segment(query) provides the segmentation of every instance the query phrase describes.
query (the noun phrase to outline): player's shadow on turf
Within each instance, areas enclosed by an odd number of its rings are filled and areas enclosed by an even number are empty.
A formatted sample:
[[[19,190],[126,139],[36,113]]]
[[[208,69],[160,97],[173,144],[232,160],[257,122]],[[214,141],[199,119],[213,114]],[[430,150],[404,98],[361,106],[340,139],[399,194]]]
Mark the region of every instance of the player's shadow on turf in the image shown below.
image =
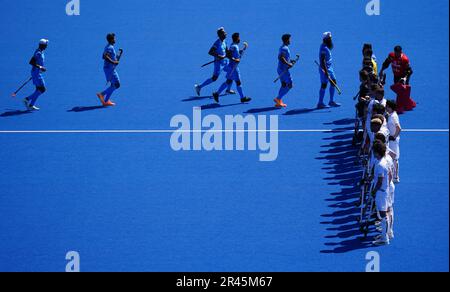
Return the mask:
[[[309,108],[304,108],[302,109],[298,109],[290,110],[283,114],[284,115],[290,116],[291,115],[296,115],[305,114],[322,111],[323,113],[326,109],[327,111],[327,108],[321,109],[317,108],[313,108],[307,109]],[[328,111],[326,112],[330,112],[332,111]]]
[[[203,105],[199,108],[201,108],[201,110],[206,110],[222,108],[227,107],[242,105],[246,104],[244,103],[240,103],[228,104],[222,105],[217,103],[213,103],[211,104]]]
[[[214,97],[211,95],[209,96],[192,96],[188,98],[181,100],[183,102],[188,102],[202,100],[207,99],[211,99]],[[221,94],[220,97],[226,96],[230,94]]]
[[[79,107],[75,107],[67,111],[68,112],[83,112],[95,110],[102,109],[106,108],[103,106],[77,106]]]
[[[276,111],[280,110],[280,108],[274,107],[265,107],[263,108],[258,108],[250,109],[244,112],[244,113],[249,114],[254,114],[261,113],[265,112]]]
[[[7,117],[18,116],[26,114],[30,114],[33,112],[26,110],[14,110],[12,111],[8,111],[1,114],[0,113],[0,117]]]
[[[320,223],[326,226],[327,233],[325,237],[328,242],[325,244],[328,248],[321,251],[321,253],[345,253],[355,250],[373,247],[371,243],[373,239],[371,235],[364,237],[359,228],[359,224],[357,220],[360,210],[356,205],[360,195],[360,189],[359,185],[362,175],[362,171],[361,166],[355,163],[358,151],[357,147],[352,146],[353,131],[354,119],[343,119],[324,124],[330,126],[337,126],[322,139],[328,144],[321,146],[320,156],[315,159],[323,161],[324,166],[322,169],[329,175],[323,179],[328,185],[335,186],[340,190],[331,194],[325,201],[329,203],[330,212],[320,216],[327,220]]]

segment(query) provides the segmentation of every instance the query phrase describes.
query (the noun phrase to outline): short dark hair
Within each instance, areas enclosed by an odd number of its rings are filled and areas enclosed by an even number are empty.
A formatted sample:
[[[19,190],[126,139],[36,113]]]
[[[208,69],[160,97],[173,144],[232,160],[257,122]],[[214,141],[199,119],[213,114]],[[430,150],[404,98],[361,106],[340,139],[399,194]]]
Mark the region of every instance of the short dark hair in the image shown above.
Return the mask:
[[[282,40],[284,44],[285,43],[291,38],[291,34],[285,34],[282,36]]]
[[[387,148],[385,144],[378,140],[379,141],[375,141],[373,147],[373,151],[374,153],[380,155],[378,156],[384,157],[386,154]]]
[[[397,102],[394,100],[389,100],[386,102],[386,106],[391,108],[394,111],[398,110],[397,109]]]
[[[237,33],[233,33],[232,38],[233,41],[236,41],[240,36],[240,34],[236,32]]]
[[[375,134],[375,140],[377,141],[381,141],[384,145],[386,142],[386,137],[383,133],[379,132]]]
[[[371,51],[372,49],[372,44],[368,43],[365,43],[363,46],[363,52],[370,49]]]
[[[375,92],[377,96],[378,95],[382,95],[384,98],[385,92],[384,88],[380,87],[378,87]]]
[[[398,45],[398,46],[395,47],[394,50],[396,53],[402,53],[402,47]]]
[[[115,33],[108,33],[106,37],[107,41],[109,42],[115,37]]]
[[[384,115],[386,110],[384,106],[383,105],[379,103],[375,103],[373,107],[373,113],[375,114]]]

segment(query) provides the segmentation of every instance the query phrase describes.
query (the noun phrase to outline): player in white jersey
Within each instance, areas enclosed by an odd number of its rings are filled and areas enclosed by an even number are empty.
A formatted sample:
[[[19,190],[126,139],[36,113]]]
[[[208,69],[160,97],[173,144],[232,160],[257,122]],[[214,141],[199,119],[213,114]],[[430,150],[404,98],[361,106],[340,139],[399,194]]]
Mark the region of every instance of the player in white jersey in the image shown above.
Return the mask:
[[[386,158],[385,160],[386,152],[386,145],[380,141],[376,141],[373,147],[373,151],[374,155],[377,160],[374,171],[374,183],[375,185],[372,191],[372,195],[375,196],[375,200],[377,209],[381,223],[381,236],[372,243],[375,245],[388,245],[390,242],[388,234],[389,230],[389,219],[388,215],[389,205],[389,168]]]
[[[388,121],[387,126],[390,133],[389,142],[389,147],[395,155],[391,155],[394,161],[395,170],[394,175],[394,183],[400,183],[399,172],[400,146],[400,134],[402,130],[398,115],[396,111],[397,105],[395,101],[391,100],[387,101],[386,110],[388,114]]]

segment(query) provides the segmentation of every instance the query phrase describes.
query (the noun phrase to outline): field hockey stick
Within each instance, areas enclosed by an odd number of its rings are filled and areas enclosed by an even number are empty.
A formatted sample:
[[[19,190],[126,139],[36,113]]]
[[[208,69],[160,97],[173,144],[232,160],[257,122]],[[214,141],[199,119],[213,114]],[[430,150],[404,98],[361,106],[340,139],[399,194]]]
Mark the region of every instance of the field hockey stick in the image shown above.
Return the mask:
[[[337,89],[339,95],[343,94],[342,93],[341,89],[339,87],[334,80],[332,80],[330,76],[327,74],[326,73],[326,72],[320,65],[317,61],[315,61],[316,65],[322,70],[324,74],[326,74],[328,79],[333,86]]]
[[[248,47],[248,43],[246,42],[244,42],[243,45],[244,46],[242,51],[241,53],[241,58],[240,56],[241,60],[243,56],[245,51],[246,51]],[[233,74],[237,67],[239,63],[238,64],[237,62],[230,73],[230,77]]]
[[[289,71],[289,68],[287,69],[278,76],[274,81],[274,83],[278,82],[282,77],[285,74]],[[299,60],[300,57],[297,53],[296,58],[294,61],[293,68],[295,65]]]
[[[214,63],[215,62],[217,61],[215,60],[212,61],[202,65],[201,68],[202,68]]]
[[[31,77],[25,82],[13,93],[12,94],[11,96],[14,97],[16,97],[17,93],[19,93],[21,89],[25,87],[32,79],[32,77]]]

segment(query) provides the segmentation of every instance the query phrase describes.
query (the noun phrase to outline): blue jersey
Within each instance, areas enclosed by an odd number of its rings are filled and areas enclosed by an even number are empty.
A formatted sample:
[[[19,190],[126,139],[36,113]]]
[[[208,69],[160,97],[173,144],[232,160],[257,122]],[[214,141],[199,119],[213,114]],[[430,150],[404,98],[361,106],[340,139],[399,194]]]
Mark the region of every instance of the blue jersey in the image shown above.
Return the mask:
[[[106,54],[108,54],[112,61],[117,61],[117,56],[113,45],[109,44],[105,47],[103,55],[104,61],[104,68],[107,69],[114,69],[115,67],[115,65],[109,62],[105,57]]]
[[[291,60],[291,55],[289,47],[286,45],[284,45],[280,47],[279,52],[278,59],[279,57],[278,70],[281,71],[285,71],[289,69],[289,67],[279,59],[283,56],[287,62],[290,62]]]
[[[241,57],[241,53],[239,47],[239,45],[235,43],[234,43],[230,46],[230,50],[231,56],[233,59],[240,59]],[[232,60],[230,60],[230,66],[234,67],[237,63]]]
[[[213,45],[213,46],[215,49],[215,53],[220,56],[226,56],[227,48],[226,40],[224,40],[218,39]],[[218,63],[222,65],[226,65],[227,64],[227,60],[225,59],[221,60],[217,58],[216,61]]]
[[[323,56],[325,56],[325,64],[328,70],[332,68],[332,55],[331,50],[325,45],[327,44],[322,44],[320,47],[319,60],[321,61]]]
[[[44,52],[38,49],[37,49],[34,54],[33,57],[37,65],[44,66],[44,62],[45,58]],[[40,69],[34,66],[33,65],[31,73],[34,75],[40,74]]]
[[[217,55],[224,56],[226,55],[227,47],[226,40],[224,40],[218,39],[213,45],[214,49],[215,47],[216,53]]]

